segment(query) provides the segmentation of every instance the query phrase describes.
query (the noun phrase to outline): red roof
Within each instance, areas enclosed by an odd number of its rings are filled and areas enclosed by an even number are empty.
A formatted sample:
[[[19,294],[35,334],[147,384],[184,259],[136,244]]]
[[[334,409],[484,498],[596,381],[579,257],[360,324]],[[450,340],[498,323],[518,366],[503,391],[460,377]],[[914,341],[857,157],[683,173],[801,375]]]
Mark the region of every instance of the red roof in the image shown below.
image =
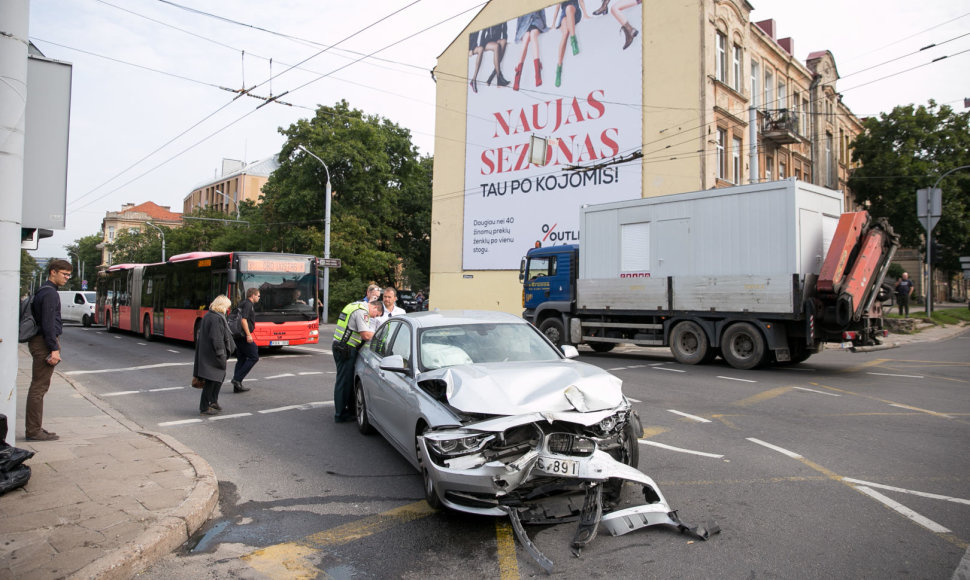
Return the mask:
[[[150,201],[132,207],[123,211],[128,211],[141,212],[146,214],[151,218],[158,220],[171,221],[182,221],[182,214],[170,211]]]

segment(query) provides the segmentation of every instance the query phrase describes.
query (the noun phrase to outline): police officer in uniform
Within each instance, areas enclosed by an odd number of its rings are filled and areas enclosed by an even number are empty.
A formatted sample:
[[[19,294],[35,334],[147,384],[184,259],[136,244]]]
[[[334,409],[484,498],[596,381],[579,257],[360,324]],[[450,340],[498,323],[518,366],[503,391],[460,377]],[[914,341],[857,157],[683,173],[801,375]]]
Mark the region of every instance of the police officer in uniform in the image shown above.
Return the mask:
[[[359,302],[349,303],[340,313],[333,337],[332,350],[337,369],[334,392],[335,422],[339,423],[354,420],[353,407],[353,381],[355,364],[359,348],[374,335],[375,326],[371,322],[381,316],[384,308],[379,297],[366,304]]]

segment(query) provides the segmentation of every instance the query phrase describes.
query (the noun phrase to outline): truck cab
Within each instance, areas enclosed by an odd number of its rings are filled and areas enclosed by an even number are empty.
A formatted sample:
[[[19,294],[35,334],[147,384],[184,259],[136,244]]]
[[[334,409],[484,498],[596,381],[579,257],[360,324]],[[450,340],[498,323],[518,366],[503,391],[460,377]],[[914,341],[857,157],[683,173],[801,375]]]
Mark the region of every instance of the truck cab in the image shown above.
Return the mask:
[[[520,265],[520,280],[523,285],[523,317],[537,327],[555,344],[559,345],[568,343],[566,331],[568,327],[568,317],[575,305],[575,281],[578,271],[578,245],[557,245],[559,246],[539,247],[529,250]]]

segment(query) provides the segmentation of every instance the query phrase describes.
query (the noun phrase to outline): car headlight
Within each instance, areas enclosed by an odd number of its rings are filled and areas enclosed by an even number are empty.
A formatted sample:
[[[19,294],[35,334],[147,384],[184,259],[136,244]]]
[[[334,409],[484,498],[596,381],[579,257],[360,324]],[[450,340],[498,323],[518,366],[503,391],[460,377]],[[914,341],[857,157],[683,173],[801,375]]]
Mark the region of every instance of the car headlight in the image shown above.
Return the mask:
[[[426,433],[424,437],[432,451],[441,456],[451,457],[464,455],[480,451],[488,443],[494,439],[494,435],[488,434],[483,434],[451,432],[449,433]]]
[[[599,423],[599,427],[603,432],[608,433],[612,431],[616,426],[618,417],[615,414],[604,419]]]

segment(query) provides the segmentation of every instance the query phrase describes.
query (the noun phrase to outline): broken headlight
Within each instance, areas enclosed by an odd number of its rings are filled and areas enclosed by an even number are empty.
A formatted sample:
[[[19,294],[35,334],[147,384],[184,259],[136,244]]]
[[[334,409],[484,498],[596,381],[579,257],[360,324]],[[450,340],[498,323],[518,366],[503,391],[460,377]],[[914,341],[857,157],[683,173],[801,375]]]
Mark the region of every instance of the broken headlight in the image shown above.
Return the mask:
[[[494,439],[494,435],[452,431],[445,433],[426,433],[424,436],[431,450],[438,455],[446,458],[464,455],[480,451],[488,443]]]

